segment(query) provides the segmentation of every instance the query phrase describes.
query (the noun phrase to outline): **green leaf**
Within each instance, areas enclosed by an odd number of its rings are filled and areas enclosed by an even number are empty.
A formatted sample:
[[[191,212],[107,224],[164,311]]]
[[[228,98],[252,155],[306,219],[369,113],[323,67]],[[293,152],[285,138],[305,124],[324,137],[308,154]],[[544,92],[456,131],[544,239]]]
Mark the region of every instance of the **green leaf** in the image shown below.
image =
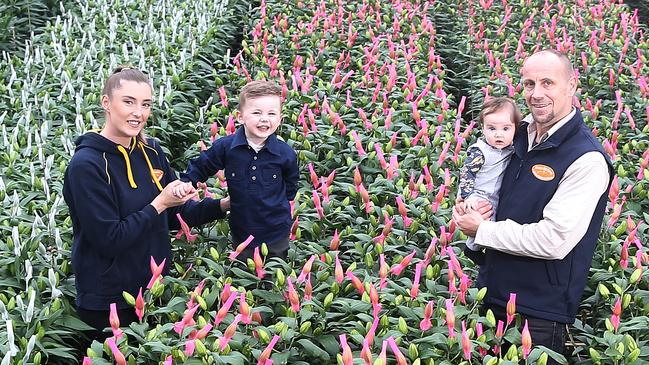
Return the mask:
[[[316,345],[308,339],[301,339],[296,342],[301,345],[305,351],[306,354],[317,358],[321,360],[328,361],[331,359],[328,353]]]

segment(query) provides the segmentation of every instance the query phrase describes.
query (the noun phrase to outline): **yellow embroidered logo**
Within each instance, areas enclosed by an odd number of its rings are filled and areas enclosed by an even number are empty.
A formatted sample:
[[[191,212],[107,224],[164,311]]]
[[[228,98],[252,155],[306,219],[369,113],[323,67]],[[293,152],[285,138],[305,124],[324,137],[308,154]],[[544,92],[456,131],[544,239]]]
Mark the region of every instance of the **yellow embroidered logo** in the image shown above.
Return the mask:
[[[535,177],[540,180],[545,181],[550,181],[554,179],[555,175],[555,174],[554,170],[550,167],[546,165],[538,164],[537,164],[532,167],[532,172]]]
[[[161,181],[162,177],[163,177],[164,173],[162,170],[156,169],[154,169],[152,170],[154,175],[157,180],[157,181]]]

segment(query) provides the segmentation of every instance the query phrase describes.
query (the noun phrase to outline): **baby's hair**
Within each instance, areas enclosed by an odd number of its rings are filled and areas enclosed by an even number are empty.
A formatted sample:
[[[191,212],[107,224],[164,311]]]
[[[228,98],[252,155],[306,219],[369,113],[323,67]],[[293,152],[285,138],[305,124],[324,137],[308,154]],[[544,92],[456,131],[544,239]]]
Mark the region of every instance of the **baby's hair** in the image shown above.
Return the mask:
[[[267,96],[276,96],[281,98],[281,90],[277,84],[273,82],[264,80],[258,80],[247,83],[242,89],[239,96],[239,104],[238,109],[240,110],[244,107],[247,100],[250,99]]]
[[[114,90],[121,88],[121,81],[131,81],[139,83],[145,83],[151,87],[150,78],[140,70],[132,66],[124,65],[118,65],[105,82],[102,91],[102,95],[106,95],[111,98]],[[146,136],[143,129],[137,136],[137,140],[147,145]]]
[[[496,112],[501,110],[506,107],[510,107],[512,114],[512,121],[517,131],[519,125],[522,118],[521,112],[515,102],[511,98],[505,97],[491,97],[484,102],[484,103],[481,111],[479,115],[479,121],[481,126],[484,126],[484,118],[488,115]]]

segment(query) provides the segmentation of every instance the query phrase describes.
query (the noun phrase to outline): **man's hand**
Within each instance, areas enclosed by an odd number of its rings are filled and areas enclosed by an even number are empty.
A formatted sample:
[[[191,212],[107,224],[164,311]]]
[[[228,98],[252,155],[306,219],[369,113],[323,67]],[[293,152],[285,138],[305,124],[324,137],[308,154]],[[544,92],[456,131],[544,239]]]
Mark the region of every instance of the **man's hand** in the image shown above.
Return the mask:
[[[475,237],[480,224],[484,221],[483,217],[478,211],[466,209],[462,214],[456,205],[453,210],[453,219],[462,232],[468,236]]]

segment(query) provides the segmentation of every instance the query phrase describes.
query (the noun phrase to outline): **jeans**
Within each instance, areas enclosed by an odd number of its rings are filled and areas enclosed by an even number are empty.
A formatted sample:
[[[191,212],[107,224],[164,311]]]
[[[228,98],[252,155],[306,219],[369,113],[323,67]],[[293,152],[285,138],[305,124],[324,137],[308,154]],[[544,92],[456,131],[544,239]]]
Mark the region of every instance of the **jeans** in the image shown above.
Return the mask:
[[[566,336],[567,338],[566,324],[520,314],[522,321],[519,330],[522,331],[522,327],[527,319],[533,346],[543,346],[559,354],[564,355]],[[504,307],[488,305],[482,308],[485,313],[487,309],[491,309],[497,321],[501,320],[506,323],[506,311]],[[548,356],[548,365],[561,364]]]

